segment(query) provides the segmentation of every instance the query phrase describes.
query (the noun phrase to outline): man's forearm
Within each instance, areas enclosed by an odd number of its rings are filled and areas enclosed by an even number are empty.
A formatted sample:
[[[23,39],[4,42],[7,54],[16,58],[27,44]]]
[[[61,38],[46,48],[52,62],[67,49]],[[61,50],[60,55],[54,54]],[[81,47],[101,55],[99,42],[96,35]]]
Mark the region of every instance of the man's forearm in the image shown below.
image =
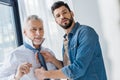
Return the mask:
[[[62,62],[58,60],[55,58],[54,59],[52,62],[58,69],[61,69],[63,66]]]
[[[46,78],[59,79],[67,79],[67,78],[63,73],[60,68],[59,70],[55,70],[45,71],[44,75],[45,75]]]

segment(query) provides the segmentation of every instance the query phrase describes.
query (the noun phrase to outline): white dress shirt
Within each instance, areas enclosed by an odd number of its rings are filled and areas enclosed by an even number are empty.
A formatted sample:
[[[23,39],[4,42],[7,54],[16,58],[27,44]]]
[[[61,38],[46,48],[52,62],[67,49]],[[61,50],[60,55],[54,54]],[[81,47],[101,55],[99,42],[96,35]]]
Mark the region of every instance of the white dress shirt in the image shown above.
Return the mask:
[[[17,69],[19,65],[25,62],[28,62],[32,64],[32,69],[31,67],[30,73],[27,74],[23,76],[20,80],[37,80],[37,79],[34,74],[34,72],[35,68],[36,68],[40,67],[40,63],[37,63],[35,57],[35,55],[33,51],[27,48],[23,45],[19,47],[14,50],[15,51],[10,52],[10,53],[5,60],[5,61],[3,65],[0,69],[0,80],[9,80],[13,79],[15,74],[16,74]],[[51,63],[46,63],[48,70],[54,70],[57,68]],[[53,55],[54,55],[52,51],[49,49],[47,48],[43,48],[42,46],[41,50],[43,50],[43,49],[48,51]]]

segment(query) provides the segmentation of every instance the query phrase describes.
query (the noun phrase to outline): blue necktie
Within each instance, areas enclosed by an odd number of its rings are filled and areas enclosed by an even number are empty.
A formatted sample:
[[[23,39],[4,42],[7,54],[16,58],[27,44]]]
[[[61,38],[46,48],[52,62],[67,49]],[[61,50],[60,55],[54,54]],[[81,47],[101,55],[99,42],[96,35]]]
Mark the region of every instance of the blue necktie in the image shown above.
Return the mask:
[[[24,42],[24,46],[29,49],[33,51],[35,54],[37,50],[38,52],[38,54],[37,52],[39,61],[41,64],[41,66],[43,66],[45,70],[48,70],[46,65],[44,57],[42,56],[40,52],[41,48],[41,47],[37,49],[34,48],[28,44]],[[49,79],[44,79],[47,80],[51,80]]]
[[[41,47],[37,49],[34,48],[28,44],[24,42],[24,46],[29,49],[33,51],[35,54],[37,50],[37,52],[39,61],[41,63],[41,67],[42,66],[46,69],[44,70],[48,70],[46,65],[44,57],[42,56],[40,52],[41,48]]]

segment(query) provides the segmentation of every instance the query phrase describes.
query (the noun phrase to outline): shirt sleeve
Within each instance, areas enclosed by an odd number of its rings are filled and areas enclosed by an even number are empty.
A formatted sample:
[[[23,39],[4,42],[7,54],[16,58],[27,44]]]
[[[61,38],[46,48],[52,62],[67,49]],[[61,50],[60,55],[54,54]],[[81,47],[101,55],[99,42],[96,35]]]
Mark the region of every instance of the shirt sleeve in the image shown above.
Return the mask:
[[[98,42],[98,36],[95,31],[91,28],[87,27],[89,28],[84,29],[79,33],[81,34],[77,36],[79,37],[78,39],[78,43],[79,41],[77,48],[76,46],[77,50],[75,54],[76,54],[76,56],[74,62],[71,64],[62,68],[62,72],[68,77],[72,79],[76,79],[81,77],[84,76],[84,75],[87,70],[88,66],[89,66],[91,61],[94,54],[95,49],[96,45]]]
[[[0,80],[9,80],[13,79],[17,69],[17,62],[15,61],[17,61],[16,57],[12,54],[8,56],[5,60],[3,64],[0,69]]]

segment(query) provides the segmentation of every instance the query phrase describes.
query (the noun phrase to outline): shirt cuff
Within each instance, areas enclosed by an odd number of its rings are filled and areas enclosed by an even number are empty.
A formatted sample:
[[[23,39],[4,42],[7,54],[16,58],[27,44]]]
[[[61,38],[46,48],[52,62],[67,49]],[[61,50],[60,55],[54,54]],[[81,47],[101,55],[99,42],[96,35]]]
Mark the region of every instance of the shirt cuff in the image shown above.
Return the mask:
[[[66,66],[62,68],[62,71],[64,74],[65,75],[70,79],[73,79],[74,77],[72,74],[71,69],[70,71],[69,66]]]

